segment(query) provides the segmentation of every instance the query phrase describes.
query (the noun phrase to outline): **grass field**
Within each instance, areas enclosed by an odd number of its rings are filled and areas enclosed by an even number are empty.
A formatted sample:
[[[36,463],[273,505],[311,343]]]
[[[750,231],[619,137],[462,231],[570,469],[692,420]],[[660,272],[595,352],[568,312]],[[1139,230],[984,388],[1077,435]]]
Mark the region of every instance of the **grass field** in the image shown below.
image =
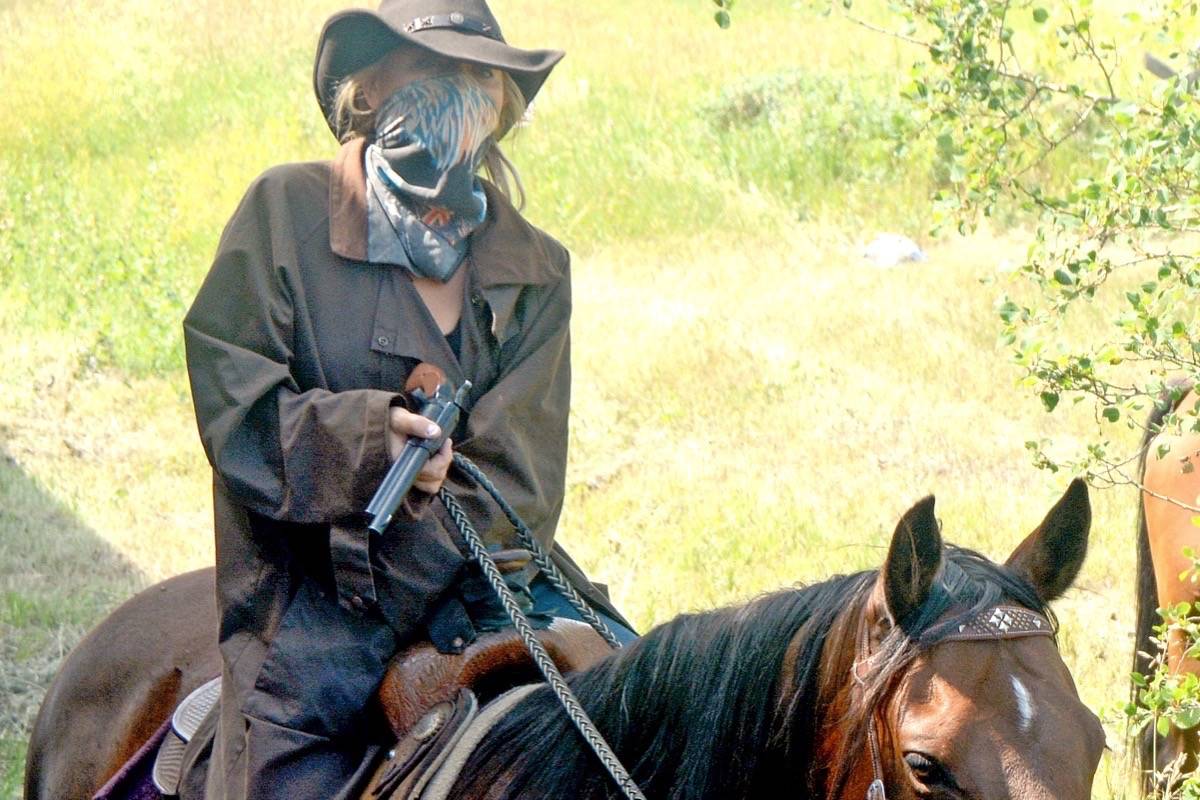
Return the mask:
[[[981,282],[1026,249],[1021,228],[930,242],[927,262],[881,271],[861,259],[861,245],[879,230],[923,236],[936,168],[896,94],[914,52],[841,21],[805,13],[784,0],[745,5],[730,33],[713,26],[706,2],[677,0],[496,0],[493,5],[515,44],[560,46],[569,52],[509,150],[530,189],[529,215],[575,252],[574,389],[570,483],[560,538],[640,626],[836,572],[877,566],[896,519],[912,502],[934,491],[947,538],[1002,559],[1040,519],[1069,479],[1031,468],[1024,441],[1050,435],[1070,444],[1088,436],[1088,418],[1044,414],[996,344],[995,287]],[[249,12],[231,0],[174,4],[88,0],[74,5],[0,4],[0,91],[8,112],[0,120],[0,484],[0,797],[19,797],[26,728],[58,661],[89,626],[137,587],[211,561],[209,475],[194,430],[180,350],[179,320],[205,271],[222,226],[249,180],[274,162],[329,157],[334,147],[311,97],[309,80],[316,30],[340,2],[299,0]],[[1128,784],[1117,706],[1124,700],[1132,615],[1134,495],[1125,489],[1092,493],[1096,511],[1091,556],[1077,587],[1059,605],[1062,650],[1087,703],[1108,716],[1111,745],[1094,796],[1125,797]]]

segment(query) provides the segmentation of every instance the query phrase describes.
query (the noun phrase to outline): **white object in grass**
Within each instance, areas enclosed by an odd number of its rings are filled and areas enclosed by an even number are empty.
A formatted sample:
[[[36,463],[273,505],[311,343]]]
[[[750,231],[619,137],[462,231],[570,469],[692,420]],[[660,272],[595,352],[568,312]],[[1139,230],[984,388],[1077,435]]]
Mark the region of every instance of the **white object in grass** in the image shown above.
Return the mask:
[[[883,268],[891,268],[903,263],[918,262],[924,261],[926,257],[924,253],[912,239],[898,234],[883,233],[878,235],[868,244],[863,248],[863,257],[876,267]]]

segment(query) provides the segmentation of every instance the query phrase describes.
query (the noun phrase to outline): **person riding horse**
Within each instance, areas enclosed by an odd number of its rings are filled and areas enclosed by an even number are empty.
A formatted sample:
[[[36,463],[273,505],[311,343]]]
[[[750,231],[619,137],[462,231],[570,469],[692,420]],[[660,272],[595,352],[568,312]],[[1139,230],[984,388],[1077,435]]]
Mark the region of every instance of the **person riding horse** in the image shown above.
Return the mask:
[[[524,113],[563,53],[510,47],[484,0],[385,0],[377,11],[351,9],[331,16],[320,35],[314,71],[316,98],[341,147],[334,161],[275,166],[253,182],[223,233],[213,265],[184,321],[187,363],[201,440],[213,468],[222,686],[216,737],[206,772],[206,798],[341,797],[362,781],[377,739],[368,703],[398,647],[428,636],[443,652],[462,650],[481,627],[472,594],[458,589],[467,570],[450,522],[430,498],[445,484],[458,498],[492,549],[512,551],[517,540],[508,521],[470,478],[451,468],[452,448],[479,462],[576,587],[626,642],[636,636],[605,596],[552,541],[564,494],[569,394],[570,257],[562,245],[521,218],[521,181],[496,144]],[[385,536],[369,535],[361,512],[408,438],[439,434],[411,407],[402,390],[411,372],[422,363],[436,365],[455,386],[471,382],[461,422],[422,472]],[[579,617],[547,582],[527,568],[512,571],[534,613]]]

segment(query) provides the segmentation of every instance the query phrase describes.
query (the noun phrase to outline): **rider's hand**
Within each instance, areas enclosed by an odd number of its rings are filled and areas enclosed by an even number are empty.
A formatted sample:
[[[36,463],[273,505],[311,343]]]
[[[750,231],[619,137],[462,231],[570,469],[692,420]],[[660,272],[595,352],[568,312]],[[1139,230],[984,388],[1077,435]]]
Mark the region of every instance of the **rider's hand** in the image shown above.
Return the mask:
[[[452,461],[452,442],[448,437],[443,443],[439,451],[428,460],[422,470],[414,481],[414,487],[429,494],[436,494],[441,487],[447,475],[449,467]]]
[[[427,438],[437,436],[440,432],[437,425],[427,418],[398,407],[394,407],[390,410],[388,443],[389,457],[393,461],[399,457],[409,437]],[[448,437],[438,452],[429,459],[415,479],[413,487],[427,493],[434,494],[441,488],[447,474],[452,458],[452,444]]]

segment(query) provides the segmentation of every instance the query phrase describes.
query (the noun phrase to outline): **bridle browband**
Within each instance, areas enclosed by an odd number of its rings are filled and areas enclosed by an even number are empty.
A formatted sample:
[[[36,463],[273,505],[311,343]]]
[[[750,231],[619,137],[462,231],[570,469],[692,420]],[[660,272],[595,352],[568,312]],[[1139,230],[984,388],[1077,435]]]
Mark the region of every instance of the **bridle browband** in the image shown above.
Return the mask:
[[[953,619],[948,623],[936,624],[915,639],[920,645],[927,647],[952,641],[996,641],[1037,636],[1055,636],[1053,626],[1047,617],[1026,607],[1009,604],[1000,604],[979,610],[965,619]],[[869,713],[867,735],[873,774],[873,779],[866,793],[866,800],[887,800],[883,775],[883,769],[874,710]],[[863,624],[852,671],[855,683],[866,683],[860,668],[869,667],[871,658],[869,626]]]

